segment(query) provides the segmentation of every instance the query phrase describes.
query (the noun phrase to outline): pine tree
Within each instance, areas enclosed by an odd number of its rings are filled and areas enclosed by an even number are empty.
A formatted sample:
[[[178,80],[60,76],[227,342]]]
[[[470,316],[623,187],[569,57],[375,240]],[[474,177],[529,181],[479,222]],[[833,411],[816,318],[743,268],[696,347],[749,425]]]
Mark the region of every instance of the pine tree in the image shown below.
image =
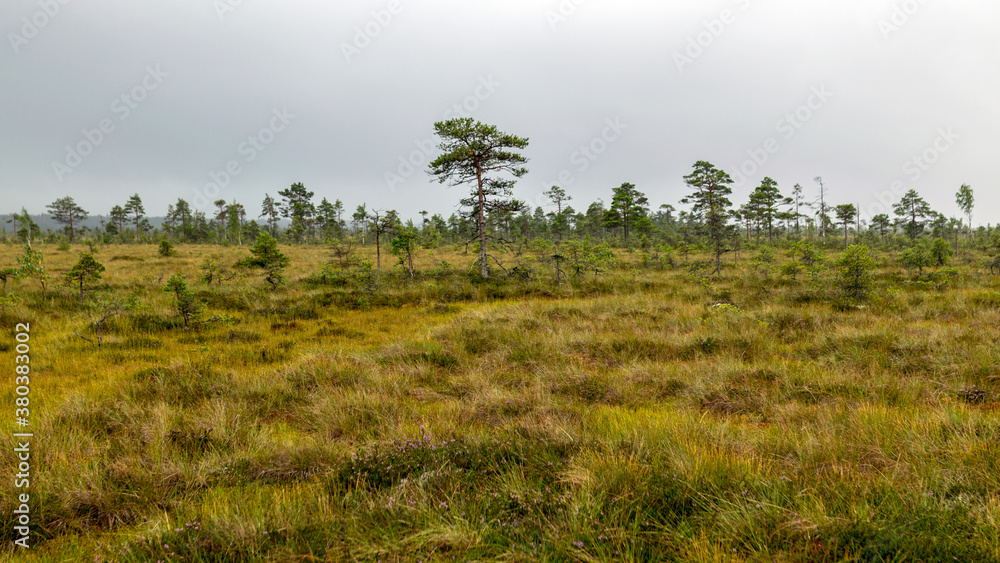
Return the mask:
[[[315,207],[311,202],[314,192],[308,191],[302,183],[295,183],[289,188],[278,192],[284,199],[280,206],[282,216],[291,220],[289,232],[296,243],[301,243],[312,232],[315,213]]]
[[[54,220],[64,225],[68,233],[70,242],[73,242],[75,234],[79,229],[75,226],[88,218],[88,213],[75,203],[72,197],[67,196],[59,199],[47,206]]]
[[[262,204],[262,212],[258,217],[266,218],[269,234],[273,237],[277,237],[277,222],[280,215],[280,211],[274,199],[268,194],[266,194]]]
[[[611,209],[619,218],[623,231],[625,244],[628,244],[629,235],[633,228],[641,219],[646,217],[648,212],[648,200],[645,195],[637,190],[635,185],[627,182],[613,189],[613,195]]]
[[[892,225],[890,217],[886,214],[879,214],[871,218],[870,230],[879,234],[880,240],[884,242],[885,236],[889,231]]]
[[[240,204],[234,201],[226,206],[225,216],[226,220],[226,228],[227,234],[230,240],[234,239],[238,245],[242,245],[243,228],[245,223],[246,213],[245,208]]]
[[[238,267],[258,268],[263,270],[264,280],[271,285],[272,289],[276,289],[278,285],[284,283],[285,279],[283,272],[290,262],[289,258],[278,249],[276,239],[265,232],[259,235],[254,245],[250,250],[251,256],[245,258],[237,263]]]
[[[759,228],[766,228],[769,242],[773,242],[773,227],[774,221],[778,213],[778,206],[783,200],[776,182],[769,177],[765,177],[759,187],[757,187],[750,197],[757,214]]]
[[[67,281],[71,284],[78,284],[80,291],[80,299],[83,300],[86,283],[95,281],[101,279],[101,273],[105,271],[105,267],[94,259],[93,255],[89,253],[84,253],[79,260],[65,275]]]
[[[14,214],[8,222],[14,222],[15,234],[25,242],[30,247],[32,239],[36,236],[40,235],[41,231],[39,226],[35,223],[28,212],[22,207],[21,213]]]
[[[903,231],[912,239],[915,239],[922,234],[929,219],[933,218],[935,214],[931,209],[929,205],[916,191],[911,189],[904,195],[898,203],[893,206],[894,211],[898,218],[897,223],[903,226]]]
[[[437,177],[440,183],[447,182],[451,185],[472,185],[472,197],[462,201],[463,205],[472,209],[475,214],[480,246],[480,274],[483,279],[489,278],[486,216],[488,212],[514,208],[511,196],[514,181],[498,178],[495,174],[507,173],[517,179],[528,173],[524,165],[528,160],[514,150],[524,150],[528,145],[528,139],[501,132],[497,127],[474,121],[470,118],[460,118],[435,123],[435,133],[441,140],[438,147],[443,153],[429,164],[431,174]]]
[[[140,196],[136,193],[131,196],[123,209],[125,213],[131,217],[135,225],[135,233],[136,241],[140,241],[142,233],[142,219],[144,218],[145,212]]]
[[[693,203],[692,214],[701,219],[711,248],[716,258],[716,274],[721,273],[721,258],[724,253],[729,251],[729,242],[734,231],[729,224],[729,208],[733,205],[727,196],[731,195],[733,180],[728,174],[706,161],[698,161],[694,166],[694,171],[684,179],[688,186],[694,189],[694,194],[683,199],[681,203]]]
[[[109,213],[109,218],[113,223],[116,228],[116,232],[119,237],[124,236],[125,230],[124,223],[128,218],[128,214],[123,207],[115,204]]]
[[[394,237],[391,242],[393,253],[399,257],[401,265],[405,262],[411,279],[414,277],[413,254],[416,247],[416,241],[419,235],[419,231],[411,224],[397,229]]]
[[[175,299],[175,306],[183,321],[185,329],[188,329],[192,323],[196,320],[201,311],[192,291],[188,288],[183,276],[179,274],[174,274],[168,281],[163,291],[174,293]]]
[[[849,246],[848,238],[849,232],[849,226],[857,215],[857,208],[852,204],[836,205],[835,211],[836,217],[842,222],[844,229],[845,243],[845,247]]]

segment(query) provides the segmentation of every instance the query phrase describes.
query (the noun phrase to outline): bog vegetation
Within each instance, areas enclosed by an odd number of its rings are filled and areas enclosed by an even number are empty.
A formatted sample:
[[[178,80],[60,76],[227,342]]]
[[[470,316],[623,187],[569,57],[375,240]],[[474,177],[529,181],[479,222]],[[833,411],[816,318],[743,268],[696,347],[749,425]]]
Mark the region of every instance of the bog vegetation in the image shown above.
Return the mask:
[[[99,230],[76,230],[83,210],[64,212],[74,223],[61,233],[33,231],[28,214],[18,214],[19,233],[0,247],[2,326],[32,322],[32,431],[44,438],[32,487],[34,549],[5,554],[36,561],[578,560],[585,561],[1000,561],[1000,425],[996,394],[1000,387],[1000,232],[970,222],[943,219],[912,193],[902,200],[895,225],[886,217],[862,226],[846,206],[821,205],[811,213],[798,186],[788,202],[770,180],[743,206],[734,210],[726,174],[701,161],[689,177],[691,211],[649,210],[646,195],[627,182],[614,190],[611,207],[574,212],[563,189],[549,192],[555,211],[527,210],[509,197],[510,180],[488,177],[474,185],[463,214],[403,223],[395,212],[360,209],[347,223],[340,202],[315,204],[300,183],[265,201],[263,225],[246,219],[239,204],[222,202],[211,220],[178,200],[162,229],[144,228],[141,200],[136,195]],[[465,163],[461,147],[436,167],[464,175],[490,160],[517,176],[520,162],[502,150]],[[439,136],[494,138],[499,132],[470,122],[439,127]],[[7,507],[0,515],[0,532],[11,546],[14,519]],[[0,456],[4,474],[14,474],[14,456]],[[13,482],[0,483],[3,499],[14,499]],[[502,136],[511,151],[527,140]],[[13,389],[7,385],[0,400],[13,404]]]

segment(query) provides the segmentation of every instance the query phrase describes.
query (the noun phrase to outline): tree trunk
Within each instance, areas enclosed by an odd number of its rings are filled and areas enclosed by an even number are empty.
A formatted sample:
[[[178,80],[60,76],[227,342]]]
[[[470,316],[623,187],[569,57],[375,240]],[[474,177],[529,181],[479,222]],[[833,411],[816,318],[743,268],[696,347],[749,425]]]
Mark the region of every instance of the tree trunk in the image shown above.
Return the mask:
[[[480,255],[481,277],[486,280],[489,276],[488,269],[485,224],[485,196],[483,190],[483,185],[482,170],[479,162],[477,158],[475,165],[477,173],[478,193],[479,204],[478,223],[480,234],[480,246],[481,244]]]

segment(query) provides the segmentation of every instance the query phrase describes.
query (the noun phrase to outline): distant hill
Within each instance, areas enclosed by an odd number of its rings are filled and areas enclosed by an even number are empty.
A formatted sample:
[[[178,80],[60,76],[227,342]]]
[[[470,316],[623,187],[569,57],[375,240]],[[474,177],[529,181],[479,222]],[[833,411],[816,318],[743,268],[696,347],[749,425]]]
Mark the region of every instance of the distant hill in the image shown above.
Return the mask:
[[[44,233],[47,230],[58,231],[62,229],[62,225],[53,220],[51,216],[47,214],[41,215],[31,215],[31,217]],[[12,219],[13,213],[0,214],[0,228],[7,234],[13,233],[14,229]],[[92,216],[82,222],[82,226],[90,228],[98,227],[102,218],[107,223],[109,219],[105,216]],[[161,228],[165,217],[145,217],[156,230]],[[283,219],[278,222],[279,228],[286,228],[289,222]],[[262,224],[262,220],[257,220],[258,224]]]
[[[59,231],[64,227],[52,219],[51,215],[45,214],[43,215],[31,215],[31,217],[43,232],[47,230]],[[0,214],[0,225],[8,234],[14,230],[12,221],[13,213]],[[102,217],[106,223],[108,220],[106,216],[92,216],[82,222],[82,226],[90,228],[99,227]],[[161,228],[163,222],[166,217],[148,217],[146,218],[154,228]]]

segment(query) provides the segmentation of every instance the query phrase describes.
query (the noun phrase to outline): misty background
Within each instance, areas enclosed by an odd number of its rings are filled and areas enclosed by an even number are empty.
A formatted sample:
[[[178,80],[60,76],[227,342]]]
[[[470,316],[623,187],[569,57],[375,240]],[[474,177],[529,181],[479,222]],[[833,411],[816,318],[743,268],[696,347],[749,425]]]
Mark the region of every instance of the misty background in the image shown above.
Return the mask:
[[[206,213],[217,198],[243,203],[254,218],[264,197],[301,181],[320,198],[341,199],[349,211],[363,203],[370,209],[397,209],[405,220],[424,210],[449,216],[466,191],[438,184],[425,173],[427,163],[435,156],[433,122],[466,115],[530,140],[528,174],[516,185],[515,196],[534,206],[547,204],[540,194],[555,184],[565,187],[579,211],[598,198],[610,201],[611,188],[632,181],[653,206],[676,203],[689,192],[682,179],[697,160],[708,160],[738,179],[733,201],[741,204],[766,175],[775,179],[786,196],[797,182],[814,198],[819,175],[830,190],[828,203],[855,203],[865,217],[888,211],[903,192],[915,188],[938,212],[960,217],[954,194],[963,183],[976,190],[975,224],[997,223],[1000,197],[991,163],[1000,149],[994,126],[1000,116],[1000,36],[994,32],[1000,5],[983,1],[854,0],[795,2],[790,0],[650,1],[626,0],[497,1],[405,0],[331,3],[297,0],[269,4],[258,0],[92,0],[9,0],[0,7],[2,46],[0,212],[44,213],[46,205],[67,194],[95,217],[139,192],[150,216],[162,215],[180,197]]]

